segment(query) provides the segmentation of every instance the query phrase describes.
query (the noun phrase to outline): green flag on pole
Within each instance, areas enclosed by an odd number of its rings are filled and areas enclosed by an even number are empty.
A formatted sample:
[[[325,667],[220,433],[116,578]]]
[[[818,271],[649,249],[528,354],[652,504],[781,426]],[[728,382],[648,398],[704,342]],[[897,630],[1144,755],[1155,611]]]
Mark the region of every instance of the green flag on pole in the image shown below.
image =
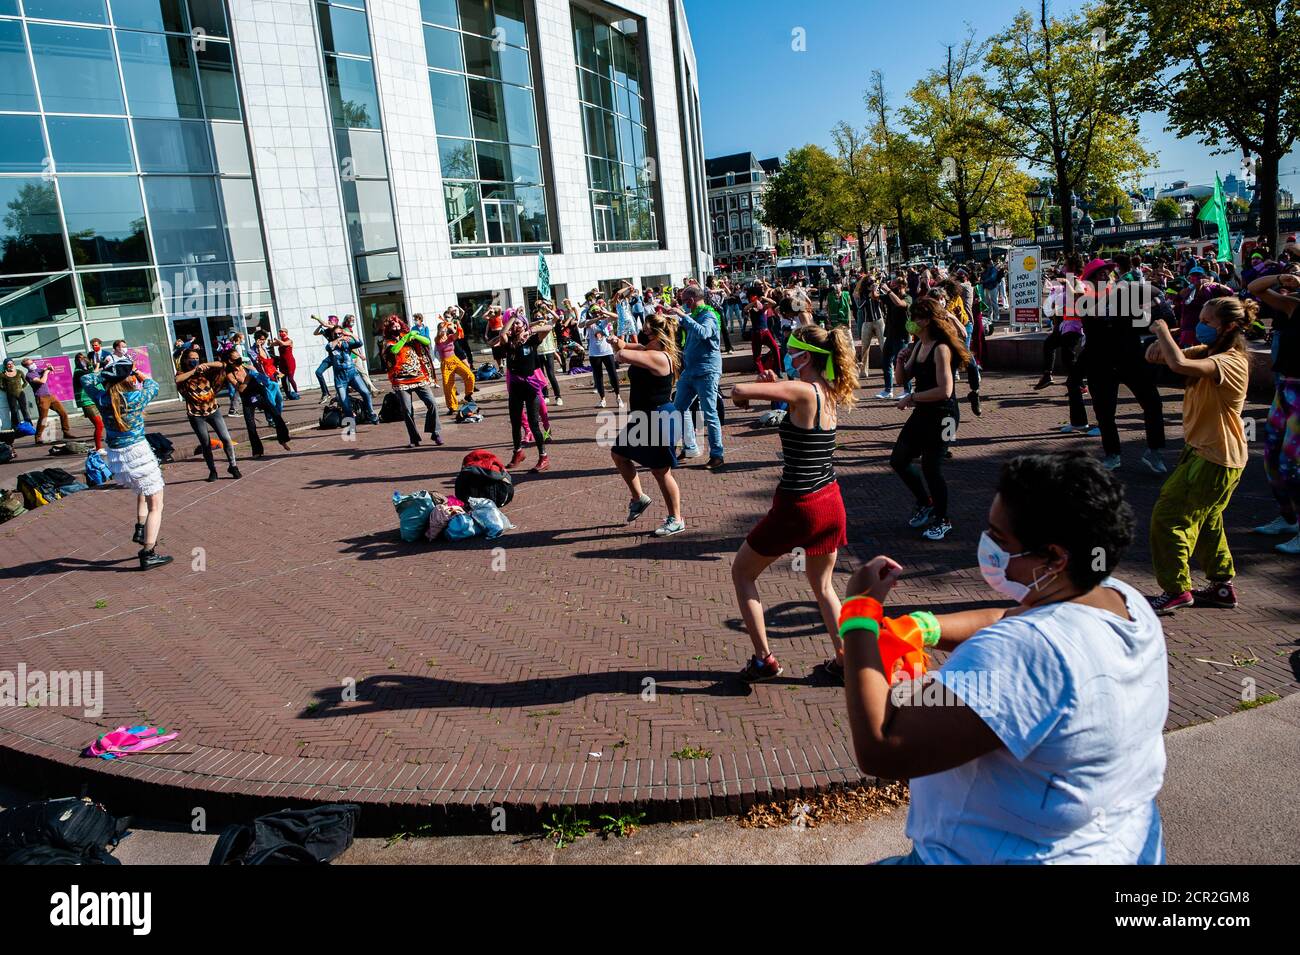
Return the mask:
[[[1216,172],[1216,182],[1214,192],[1212,196],[1203,207],[1198,216],[1201,221],[1212,222],[1216,224],[1218,231],[1217,239],[1218,247],[1217,257],[1219,261],[1231,261],[1232,256],[1227,217],[1226,200],[1221,180]]]
[[[538,272],[537,291],[539,298],[550,299],[551,295],[550,275],[548,266],[543,253],[539,251],[538,264]]]

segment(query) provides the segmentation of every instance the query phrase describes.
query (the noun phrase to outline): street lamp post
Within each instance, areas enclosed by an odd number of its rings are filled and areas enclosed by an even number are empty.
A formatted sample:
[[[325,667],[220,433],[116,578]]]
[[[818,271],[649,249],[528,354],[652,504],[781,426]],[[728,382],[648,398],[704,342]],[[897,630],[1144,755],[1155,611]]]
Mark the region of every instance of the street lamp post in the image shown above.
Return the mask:
[[[1038,240],[1039,216],[1045,207],[1047,199],[1047,194],[1038,189],[1027,194],[1030,209],[1033,222],[1034,240]]]

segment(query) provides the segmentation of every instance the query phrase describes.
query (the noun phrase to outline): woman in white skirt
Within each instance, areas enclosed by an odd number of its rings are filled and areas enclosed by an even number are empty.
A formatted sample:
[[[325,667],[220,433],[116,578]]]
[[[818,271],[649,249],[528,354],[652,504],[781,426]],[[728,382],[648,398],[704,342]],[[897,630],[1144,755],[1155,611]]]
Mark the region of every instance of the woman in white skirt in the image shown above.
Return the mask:
[[[173,557],[156,554],[155,549],[162,519],[164,482],[156,456],[145,438],[144,421],[145,407],[160,391],[157,382],[136,371],[131,357],[122,357],[112,360],[100,372],[83,378],[85,390],[100,409],[105,423],[108,465],[117,483],[137,493],[137,519],[132,539],[143,547],[138,554],[141,570],[171,564]]]

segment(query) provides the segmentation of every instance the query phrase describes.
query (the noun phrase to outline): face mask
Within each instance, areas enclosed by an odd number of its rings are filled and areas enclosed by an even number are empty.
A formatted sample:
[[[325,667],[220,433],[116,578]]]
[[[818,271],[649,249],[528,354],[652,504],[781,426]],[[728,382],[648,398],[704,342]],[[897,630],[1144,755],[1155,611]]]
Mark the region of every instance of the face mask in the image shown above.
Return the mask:
[[[918,336],[920,333],[920,328],[918,324],[912,320],[908,320],[905,327],[908,334],[914,336]]]
[[[637,334],[637,339],[640,344],[644,346],[649,346],[652,340],[650,335],[647,331],[642,331]]]
[[[981,574],[988,586],[996,592],[1018,603],[1028,595],[1031,588],[1024,584],[1009,580],[1006,575],[1010,561],[1027,553],[1011,554],[1000,547],[985,530],[981,535],[978,551],[978,561]]]
[[[197,359],[186,359],[183,363],[183,367],[187,370],[191,370],[197,367],[199,363]]]
[[[1196,327],[1195,332],[1196,337],[1199,343],[1206,345],[1212,345],[1217,339],[1219,335],[1219,330],[1204,322],[1199,322]]]

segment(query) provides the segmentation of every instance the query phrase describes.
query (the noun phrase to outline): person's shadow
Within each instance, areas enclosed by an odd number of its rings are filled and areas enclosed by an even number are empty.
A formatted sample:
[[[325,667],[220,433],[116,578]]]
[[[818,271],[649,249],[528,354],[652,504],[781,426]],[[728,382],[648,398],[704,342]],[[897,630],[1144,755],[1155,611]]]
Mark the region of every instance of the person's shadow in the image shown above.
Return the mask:
[[[132,556],[108,560],[88,560],[72,557],[61,557],[40,561],[33,561],[0,569],[0,580],[13,580],[36,576],[54,575],[76,571],[103,572],[131,572],[138,571],[138,559]]]

